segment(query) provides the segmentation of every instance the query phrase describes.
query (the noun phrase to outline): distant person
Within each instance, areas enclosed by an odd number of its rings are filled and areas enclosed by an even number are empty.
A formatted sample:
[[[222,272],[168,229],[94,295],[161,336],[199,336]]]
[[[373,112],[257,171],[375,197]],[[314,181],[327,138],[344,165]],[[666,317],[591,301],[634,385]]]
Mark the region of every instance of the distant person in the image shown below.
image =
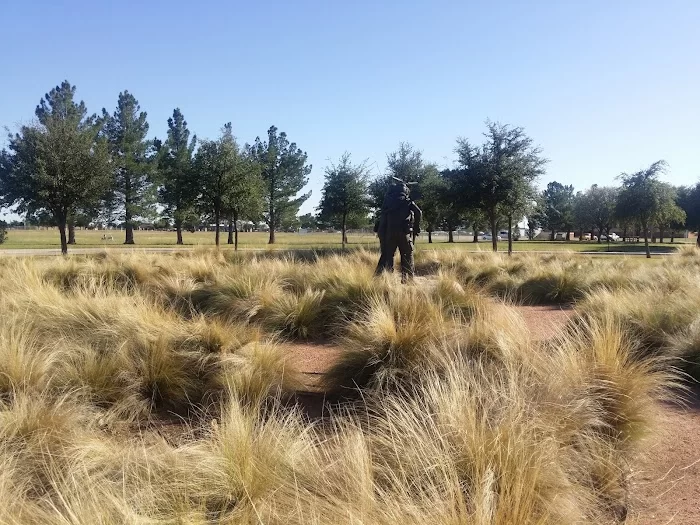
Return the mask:
[[[401,259],[401,265],[402,283],[414,277],[414,260],[413,256],[415,235],[420,233],[421,210],[410,198],[409,186],[403,181],[394,177],[393,182],[385,196],[378,220],[375,224],[375,231],[379,237],[381,256],[374,275],[379,275],[385,271],[393,272],[395,251],[398,247]]]

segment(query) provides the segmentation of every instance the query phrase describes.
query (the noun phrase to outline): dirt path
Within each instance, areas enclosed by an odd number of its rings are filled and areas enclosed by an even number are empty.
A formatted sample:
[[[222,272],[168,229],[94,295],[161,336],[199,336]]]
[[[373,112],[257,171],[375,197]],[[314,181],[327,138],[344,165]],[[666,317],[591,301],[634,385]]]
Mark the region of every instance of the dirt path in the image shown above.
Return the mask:
[[[633,523],[640,525],[673,524],[700,524],[700,407],[696,402],[686,407],[682,407],[660,404],[658,408],[658,428],[655,434],[650,437],[651,442],[648,448],[648,453],[633,476],[632,513]]]
[[[658,428],[649,438],[648,455],[642,460],[632,476],[631,511],[627,522],[637,525],[691,524],[700,525],[700,400],[700,396],[695,395],[695,400],[686,407],[664,404],[658,404]],[[323,374],[338,357],[343,349],[330,345],[308,344],[288,344],[293,365],[304,372],[307,392],[299,395],[301,403],[307,407],[309,417],[321,417],[324,409],[324,398],[320,391],[320,380]],[[546,306],[517,306],[517,310],[523,317],[534,340],[543,340],[555,336],[572,314],[572,310]]]

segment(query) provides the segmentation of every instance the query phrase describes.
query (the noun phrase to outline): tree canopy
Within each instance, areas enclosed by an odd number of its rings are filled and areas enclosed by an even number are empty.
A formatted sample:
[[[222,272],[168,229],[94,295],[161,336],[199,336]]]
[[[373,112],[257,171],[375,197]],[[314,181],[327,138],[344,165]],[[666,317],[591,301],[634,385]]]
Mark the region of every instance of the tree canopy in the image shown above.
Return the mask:
[[[190,133],[183,115],[179,108],[175,108],[172,117],[168,119],[168,130],[165,142],[156,141],[156,149],[158,150],[159,192],[160,201],[165,207],[165,214],[173,220],[177,236],[177,244],[183,244],[182,231],[183,224],[192,219],[194,214],[194,208],[198,194],[198,182],[197,175],[193,167],[193,155],[197,140],[196,135],[189,139]]]
[[[9,137],[9,151],[3,151],[0,160],[0,201],[2,205],[14,207],[19,212],[49,211],[59,227],[62,253],[67,253],[66,227],[70,215],[75,213],[78,209],[95,207],[109,190],[111,181],[111,167],[106,143],[100,136],[101,124],[95,115],[88,116],[84,102],[75,102],[76,87],[66,81],[54,88],[42,98],[35,112],[38,122],[31,125],[22,126],[19,132]]]
[[[682,208],[686,215],[685,226],[690,230],[698,232],[697,241],[698,248],[700,245],[700,182],[695,185],[690,187],[684,187],[680,189],[678,199],[679,206]]]
[[[499,226],[507,224],[510,254],[514,228],[525,216],[530,239],[540,226],[553,232],[565,229],[568,241],[572,228],[610,236],[612,229],[644,231],[645,244],[670,231],[672,240],[680,229],[700,230],[700,184],[677,188],[660,180],[668,166],[661,160],[644,170],[620,176],[621,188],[594,186],[574,194],[574,187],[553,181],[541,192],[535,188],[548,160],[523,129],[487,120],[481,143],[457,138],[455,164],[445,168],[425,160],[422,151],[405,141],[386,156],[386,170],[370,181],[366,163],[354,164],[349,152],[327,167],[317,215],[298,216],[300,207],[311,195],[303,191],[312,169],[306,153],[274,126],[269,127],[266,138],[240,148],[228,122],[217,139],[198,142],[178,107],[172,112],[165,140],[149,139],[149,123],[136,98],[127,90],[120,92],[114,112],[102,109],[101,118],[88,114],[85,104],[75,99],[76,88],[66,80],[43,97],[35,109],[36,120],[9,134],[7,147],[0,152],[0,206],[22,214],[27,224],[59,227],[62,252],[74,241],[76,228],[125,226],[125,243],[134,244],[134,229],[147,218],[160,228],[175,226],[178,244],[183,244],[183,227],[192,231],[215,224],[215,242],[219,246],[221,225],[228,223],[228,243],[237,245],[240,222],[250,220],[255,230],[263,220],[269,227],[269,243],[275,243],[275,232],[281,229],[332,227],[342,230],[342,244],[347,243],[347,228],[370,227],[370,212],[380,209],[393,176],[411,184],[411,199],[419,203],[430,243],[436,230],[448,230],[448,242],[454,242],[453,232],[464,226],[473,227],[475,242],[480,229],[491,229],[493,250],[497,250]]]
[[[662,210],[672,204],[669,202],[670,194],[664,190],[662,184],[659,180],[659,175],[665,172],[668,164],[663,160],[659,160],[647,168],[631,174],[624,173],[620,175],[622,182],[622,187],[620,192],[616,209],[618,217],[634,220],[639,224],[643,232],[647,259],[651,257],[649,246],[649,229],[654,223]]]
[[[551,231],[551,239],[554,240],[554,235],[557,230],[566,230],[567,240],[569,240],[569,234],[574,222],[574,188],[570,185],[564,185],[555,181],[549,183],[542,194],[543,216],[543,224],[544,228]]]
[[[275,232],[283,223],[291,218],[295,218],[301,205],[310,197],[310,193],[298,195],[308,181],[308,177],[312,169],[311,165],[307,164],[307,154],[297,147],[296,143],[290,142],[285,132],[278,133],[278,129],[274,125],[268,129],[268,141],[262,141],[258,136],[254,144],[247,148],[250,155],[261,166],[261,174],[264,182],[265,220],[269,227],[269,244],[275,244]]]
[[[134,244],[134,218],[153,217],[155,210],[155,190],[151,177],[154,166],[151,147],[152,143],[147,138],[149,128],[146,112],[140,111],[139,103],[131,93],[124,91],[119,96],[116,111],[111,115],[103,108],[103,134],[107,140],[111,156],[113,176],[111,194],[108,199],[108,207],[114,211],[113,215],[125,224],[125,244]]]
[[[525,208],[533,193],[532,189],[537,177],[543,173],[547,161],[542,155],[541,149],[533,145],[532,139],[526,135],[522,127],[512,127],[495,122],[486,121],[487,129],[484,135],[487,140],[480,146],[474,146],[465,138],[458,139],[456,150],[458,157],[458,180],[455,198],[460,201],[462,209],[477,208],[485,214],[491,227],[493,251],[497,251],[497,235],[499,218],[505,215],[512,217],[516,210]]]
[[[337,164],[332,164],[325,169],[325,181],[322,191],[322,196],[318,209],[320,213],[319,220],[341,229],[341,242],[343,246],[347,243],[346,231],[349,223],[354,223],[365,220],[369,212],[368,181],[366,163],[352,164],[350,154],[346,152],[340,159]]]
[[[233,135],[231,123],[226,123],[218,140],[202,141],[195,157],[195,170],[198,176],[200,192],[198,197],[200,210],[213,218],[215,226],[215,245],[220,246],[220,224],[223,217],[229,218],[237,233],[237,220],[245,212],[253,216],[261,210],[262,188],[258,165],[242,152]],[[236,234],[234,244],[237,250],[237,236]]]
[[[582,229],[587,228],[595,228],[598,233],[598,241],[601,242],[601,234],[605,233],[610,236],[610,232],[617,220],[617,215],[616,211],[619,189],[612,187],[602,187],[597,185],[593,185],[575,199],[574,212],[575,220]]]

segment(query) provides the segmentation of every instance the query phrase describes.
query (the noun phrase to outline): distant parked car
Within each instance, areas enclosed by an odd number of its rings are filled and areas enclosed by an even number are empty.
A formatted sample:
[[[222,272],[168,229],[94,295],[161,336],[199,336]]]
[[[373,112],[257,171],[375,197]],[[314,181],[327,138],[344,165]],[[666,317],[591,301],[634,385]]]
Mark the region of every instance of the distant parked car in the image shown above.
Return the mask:
[[[590,233],[586,233],[582,235],[581,240],[586,241],[592,241],[590,240],[596,241],[598,240],[598,236],[594,235],[592,237]]]
[[[491,241],[492,239],[492,235],[488,233],[481,233],[483,234],[479,234],[479,240],[487,241]],[[497,241],[501,241],[502,239],[500,235],[497,235],[496,238]]]
[[[619,236],[615,233],[611,233],[610,236],[609,241],[612,242],[617,242],[621,240],[621,237]],[[607,242],[608,240],[608,236],[604,234],[603,233],[600,237],[600,241]]]

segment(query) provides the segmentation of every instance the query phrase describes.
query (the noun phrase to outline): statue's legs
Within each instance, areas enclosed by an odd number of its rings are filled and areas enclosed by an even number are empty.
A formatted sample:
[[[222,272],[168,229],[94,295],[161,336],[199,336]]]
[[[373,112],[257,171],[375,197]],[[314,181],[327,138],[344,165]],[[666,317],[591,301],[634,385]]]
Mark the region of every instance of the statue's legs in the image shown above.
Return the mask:
[[[393,272],[394,266],[394,255],[398,246],[398,239],[392,235],[388,235],[380,237],[380,247],[381,253],[379,262],[374,275],[378,275],[386,271]]]
[[[398,247],[401,259],[401,264],[402,282],[406,282],[408,280],[413,279],[415,271],[414,260],[414,248],[411,234],[403,234],[398,237]]]

